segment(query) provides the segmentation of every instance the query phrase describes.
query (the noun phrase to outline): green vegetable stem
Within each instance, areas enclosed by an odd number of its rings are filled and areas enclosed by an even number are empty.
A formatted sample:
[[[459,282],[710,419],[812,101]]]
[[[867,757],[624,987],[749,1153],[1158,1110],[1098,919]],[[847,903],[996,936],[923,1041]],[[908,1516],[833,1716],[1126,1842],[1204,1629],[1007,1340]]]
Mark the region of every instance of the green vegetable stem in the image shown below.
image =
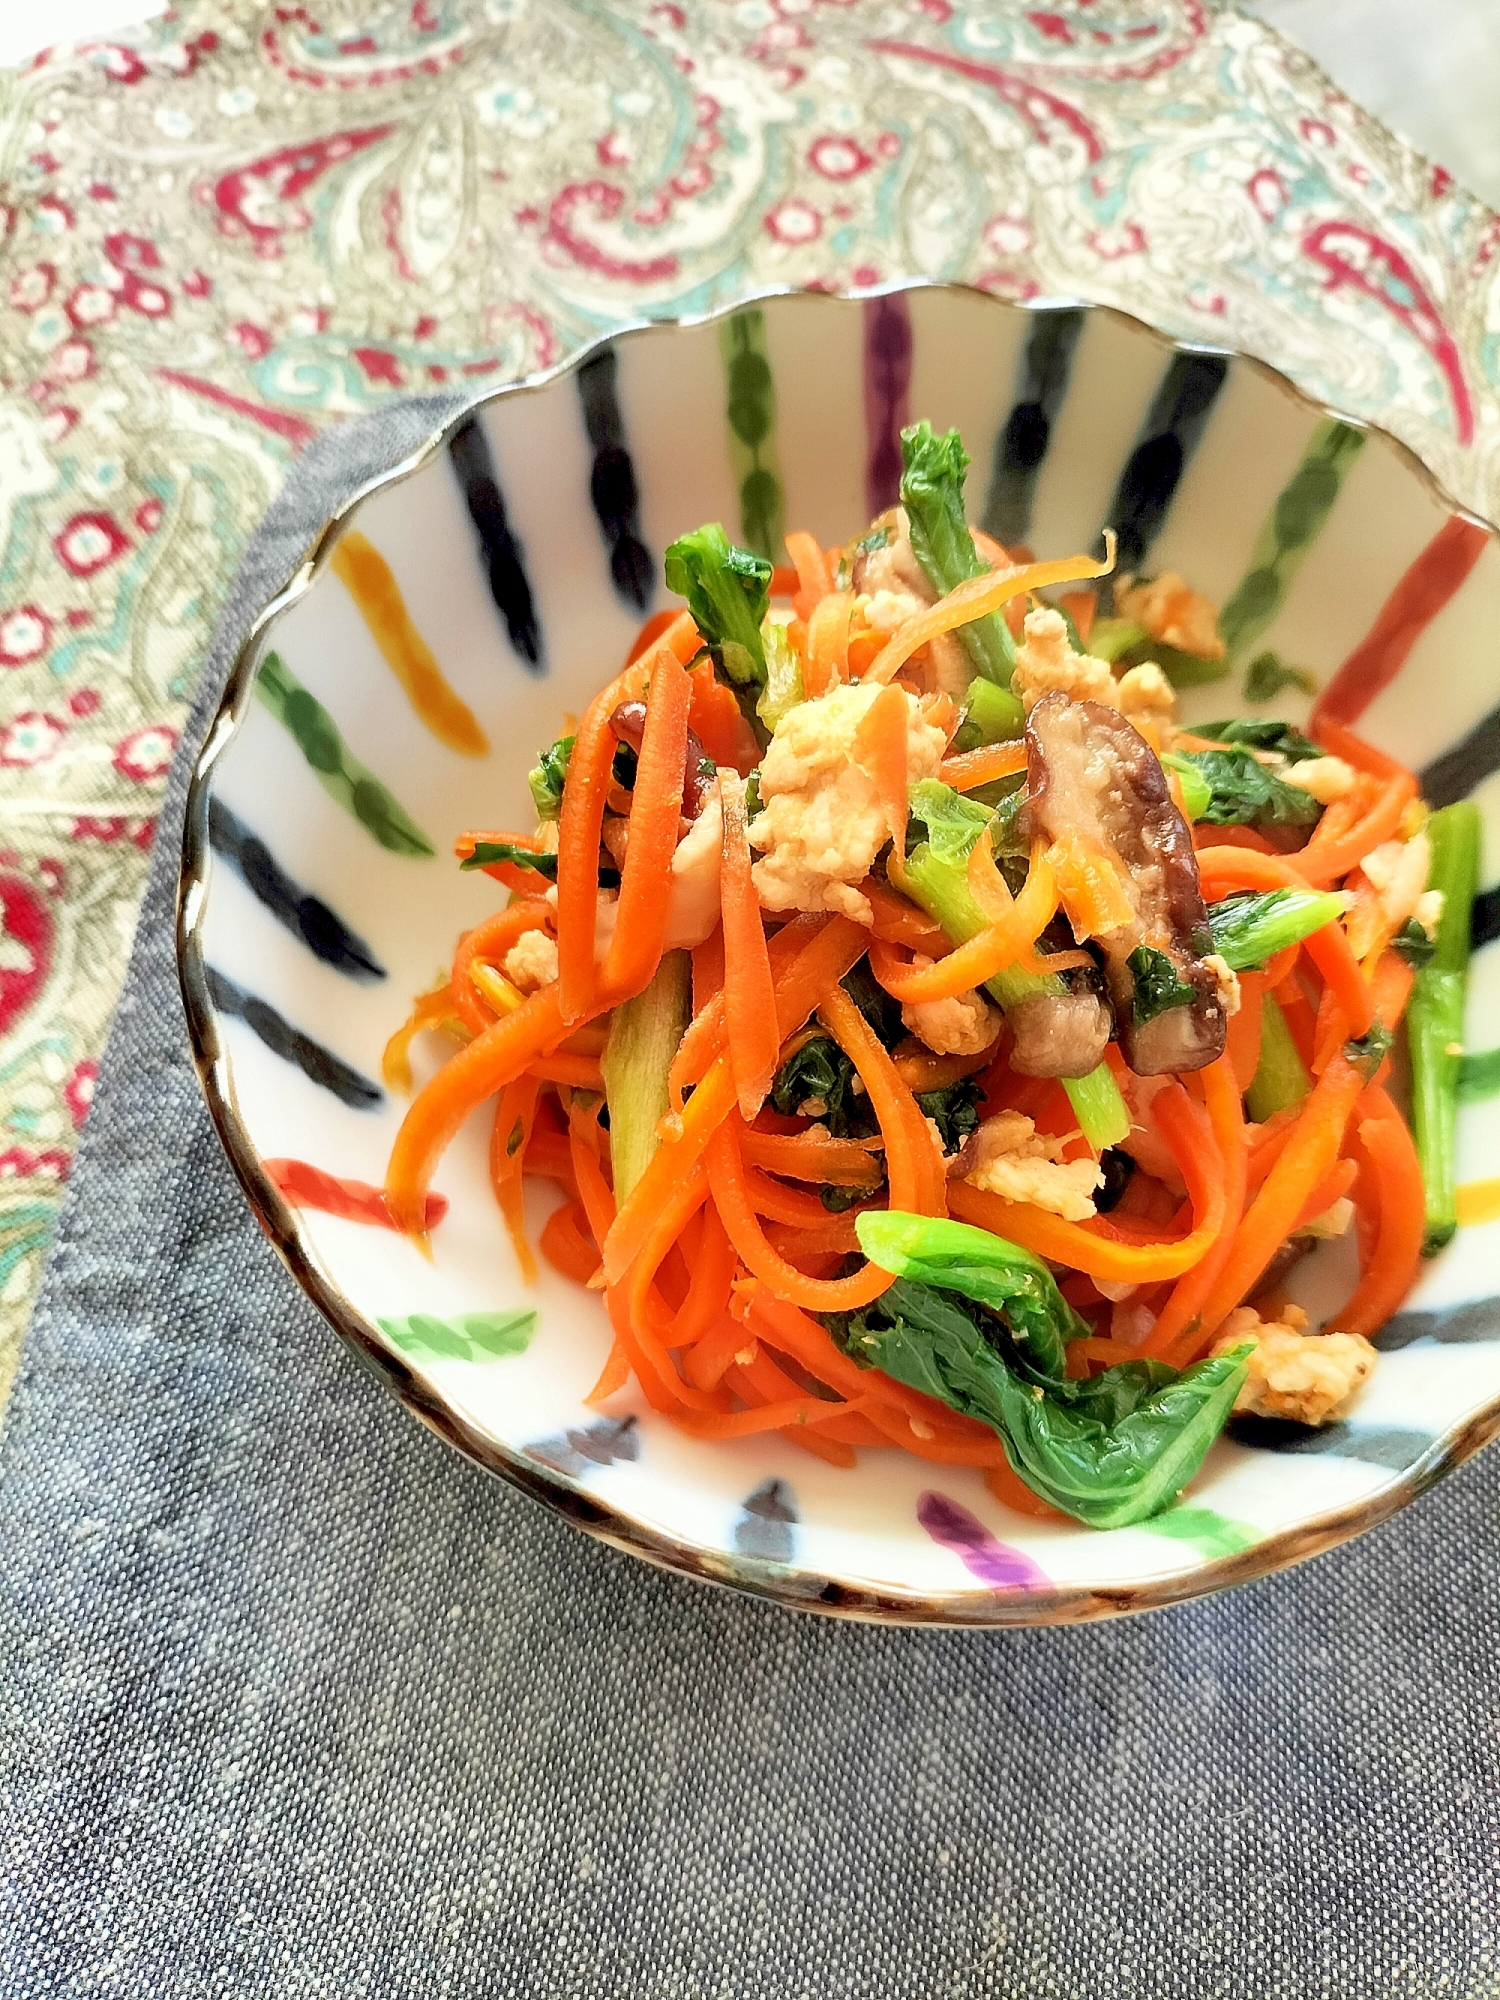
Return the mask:
[[[1024,731],[1025,713],[1019,698],[1010,690],[982,677],[976,677],[969,687],[963,719],[954,737],[953,748],[960,753],[987,745],[1019,738]]]
[[[601,1063],[609,1112],[610,1140],[616,1202],[622,1205],[652,1159],[659,1145],[658,1126],[669,1110],[668,1072],[690,1018],[691,959],[685,951],[666,951],[651,982],[638,996],[615,1007]]]
[[[1281,1109],[1302,1102],[1312,1088],[1312,1081],[1294,1042],[1284,1013],[1273,994],[1266,993],[1262,999],[1262,1036],[1259,1063],[1246,1095],[1246,1103],[1251,1119],[1262,1123]]]
[[[1425,1185],[1424,1255],[1436,1254],[1455,1234],[1454,1162],[1459,1075],[1461,1066],[1472,903],[1477,889],[1481,824],[1478,809],[1471,801],[1462,801],[1433,813],[1426,824],[1433,855],[1428,887],[1442,891],[1444,902],[1432,959],[1417,972],[1406,1019],[1411,1063],[1414,1134]]]
[[[928,836],[906,856],[902,888],[925,910],[956,945],[966,942],[987,924],[967,885],[967,859],[977,839],[988,831],[994,815],[935,780],[925,780],[910,789],[912,822],[926,826]],[[1130,1116],[1110,1068],[1103,1062],[1082,1079],[1064,1079],[1064,1086],[1085,1137],[1096,1152],[1120,1143],[1130,1130]],[[1061,994],[1066,990],[1059,975],[1035,975],[1011,966],[986,982],[986,989],[1004,1009],[1035,993]]]
[[[963,488],[969,460],[956,429],[939,438],[925,419],[901,432],[904,469],[899,495],[906,512],[913,553],[937,596],[944,596],[960,584],[985,573],[988,567],[977,554],[966,518]],[[1008,688],[1016,658],[1016,645],[1002,614],[994,613],[959,627],[957,632],[977,673],[1000,688]]]
[[[1257,969],[1279,952],[1317,932],[1342,914],[1348,900],[1342,893],[1284,889],[1261,893],[1237,894],[1208,906],[1207,913],[1215,951],[1235,972]]]
[[[834,1335],[857,1363],[874,1367],[995,1429],[1018,1476],[1050,1503],[1096,1529],[1132,1525],[1169,1507],[1195,1472],[1227,1418],[1243,1381],[1248,1345],[1200,1362],[1180,1373],[1159,1360],[1124,1363],[1088,1380],[1067,1379],[1066,1343],[1088,1329],[1063,1299],[1042,1259],[985,1231],[947,1220],[872,1210],[860,1214],[855,1225],[865,1254],[898,1279],[871,1307],[833,1320]]]

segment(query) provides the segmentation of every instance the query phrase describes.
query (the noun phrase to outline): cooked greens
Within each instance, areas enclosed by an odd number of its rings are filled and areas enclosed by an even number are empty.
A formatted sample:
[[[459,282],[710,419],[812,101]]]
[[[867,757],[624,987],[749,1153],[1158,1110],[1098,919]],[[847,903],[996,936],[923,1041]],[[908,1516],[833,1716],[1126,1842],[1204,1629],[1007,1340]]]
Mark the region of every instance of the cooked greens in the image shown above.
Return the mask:
[[[1133,980],[1132,1010],[1136,1026],[1143,1026],[1163,1013],[1179,1006],[1191,1005],[1197,997],[1196,989],[1180,980],[1174,963],[1168,955],[1143,944],[1130,953],[1127,961]]]
[[[1285,782],[1275,771],[1259,762],[1249,747],[1237,745],[1221,750],[1172,753],[1171,764],[1180,770],[1184,764],[1194,768],[1210,785],[1210,802],[1197,816],[1200,823],[1211,825],[1247,825],[1263,831],[1272,827],[1309,828],[1317,822],[1324,808],[1309,792]]]
[[[715,663],[732,683],[758,689],[766,684],[767,670],[761,627],[769,606],[772,565],[768,560],[729,542],[722,526],[713,522],[676,541],[665,551],[664,570],[667,588],[684,597]]]
[[[1241,892],[1208,906],[1207,913],[1214,949],[1236,973],[1257,968],[1279,952],[1322,929],[1341,915],[1349,899],[1341,893],[1309,890],[1281,889],[1263,893]]]
[[[539,820],[544,821],[556,820],[560,814],[563,790],[570,758],[576,739],[572,734],[558,739],[540,755],[537,764],[528,775],[528,784]]]
[[[1090,1379],[1070,1380],[1066,1373],[1066,1343],[1088,1329],[1062,1298],[1045,1264],[1030,1253],[965,1224],[899,1213],[865,1211],[855,1224],[863,1249],[898,1279],[871,1307],[830,1319],[835,1337],[856,1362],[875,1368],[996,1430],[1017,1473],[1049,1503],[1096,1528],[1122,1527],[1143,1520],[1172,1504],[1221,1430],[1245,1377],[1246,1344],[1178,1372],[1158,1360],[1124,1363]]]
[[[975,549],[964,508],[964,479],[970,461],[955,428],[939,438],[925,419],[901,432],[904,469],[899,492],[906,514],[913,553],[937,596],[944,596],[964,582],[986,573],[987,567]],[[1016,658],[1015,642],[1002,615],[993,613],[959,627],[957,633],[977,673],[1002,688],[1008,688]]]
[[[511,841],[481,841],[476,843],[473,852],[459,863],[462,871],[471,871],[506,863],[534,872],[552,882],[557,880],[558,857],[555,852],[537,852]]]

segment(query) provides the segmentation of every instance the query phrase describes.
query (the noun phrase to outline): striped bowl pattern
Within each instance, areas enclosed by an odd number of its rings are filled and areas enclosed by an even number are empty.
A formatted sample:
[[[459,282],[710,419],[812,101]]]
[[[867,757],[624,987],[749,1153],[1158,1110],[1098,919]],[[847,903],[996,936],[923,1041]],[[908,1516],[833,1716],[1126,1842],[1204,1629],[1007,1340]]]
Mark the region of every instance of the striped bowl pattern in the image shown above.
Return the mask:
[[[1434,802],[1474,793],[1493,838],[1500,812],[1500,550],[1488,529],[1457,513],[1403,448],[1313,406],[1260,364],[1172,342],[1104,308],[1017,306],[937,285],[857,299],[777,294],[711,320],[630,329],[538,381],[493,393],[329,524],[295,583],[265,611],[238,664],[193,782],[185,843],[178,938],[187,1009],[209,1107],[255,1209],[303,1288],[408,1406],[469,1454],[613,1543],[688,1573],[847,1616],[958,1624],[1058,1622],[1163,1604],[1283,1567],[1372,1525],[1488,1439],[1500,1422],[1500,1319],[1493,1278],[1500,1238],[1495,1061],[1469,1060],[1460,1140],[1465,1226],[1379,1341],[1386,1354],[1351,1417],[1318,1434],[1242,1422],[1174,1508],[1146,1525],[1103,1534],[1009,1514],[971,1474],[878,1452],[839,1472],[777,1437],[706,1446],[676,1433],[627,1389],[601,1414],[582,1403],[609,1346],[600,1303],[546,1269],[534,1291],[522,1286],[487,1185],[485,1120],[467,1126],[439,1170],[434,1263],[382,1226],[367,1194],[327,1213],[328,1177],[377,1187],[404,1106],[379,1082],[382,1045],[498,892],[447,858],[462,827],[527,822],[527,767],[624,655],[644,615],[661,606],[660,551],[679,532],[710,518],[769,554],[789,524],[840,541],[896,496],[900,425],[917,416],[960,427],[971,452],[970,511],[1002,541],[1068,554],[1115,526],[1125,568],[1178,569],[1222,606],[1234,678],[1187,696],[1188,720],[1246,708],[1246,691],[1285,682],[1263,710],[1305,719],[1311,698],[1421,769]],[[1500,989],[1500,952],[1479,948],[1473,965],[1469,1045],[1484,1051]],[[1350,1280],[1343,1244],[1305,1266],[1303,1303],[1332,1305]],[[1474,915],[1477,947],[1500,933],[1500,889]],[[553,1197],[534,1188],[530,1220],[538,1230]]]

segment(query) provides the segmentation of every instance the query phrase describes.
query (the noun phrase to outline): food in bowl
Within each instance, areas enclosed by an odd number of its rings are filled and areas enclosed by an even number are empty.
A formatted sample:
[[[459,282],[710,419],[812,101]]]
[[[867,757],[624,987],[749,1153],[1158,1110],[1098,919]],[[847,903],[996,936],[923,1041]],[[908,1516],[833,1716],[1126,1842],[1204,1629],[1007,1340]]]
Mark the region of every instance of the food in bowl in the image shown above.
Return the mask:
[[[647,621],[633,654],[531,772],[536,827],[466,833],[459,865],[494,876],[511,900],[460,939],[448,979],[420,997],[385,1053],[387,1081],[409,1083],[412,1038],[430,1031],[462,1044],[414,1096],[392,1151],[384,1195],[398,1226],[425,1240],[434,1170],[464,1120],[494,1097],[490,1180],[524,1269],[535,1270],[521,1193],[529,1175],[563,1190],[538,1245],[553,1266],[605,1295],[615,1343],[590,1400],[603,1404],[634,1376],[653,1408],[698,1439],[776,1431],[835,1465],[873,1447],[976,1468],[1006,1504],[1112,1529],[1172,1505],[1235,1408],[1316,1427],[1342,1415],[1376,1364],[1369,1339],[1410,1290],[1422,1255],[1453,1235],[1452,1127],[1479,821],[1467,802],[1428,814],[1412,774],[1341,725],[1235,719],[1179,729],[1173,687],[1212,676],[1216,611],[1179,576],[1116,577],[1113,553],[1035,562],[967,525],[961,440],[920,423],[904,431],[900,503],[840,549],[793,532],[783,570],[705,526],[667,549],[665,579],[687,607]],[[1284,1291],[1292,1266],[1319,1239],[1353,1232],[1361,1271],[1350,1296],[1316,1332]],[[1392,1096],[1392,1040],[1404,1025],[1411,1072],[1411,1125]]]

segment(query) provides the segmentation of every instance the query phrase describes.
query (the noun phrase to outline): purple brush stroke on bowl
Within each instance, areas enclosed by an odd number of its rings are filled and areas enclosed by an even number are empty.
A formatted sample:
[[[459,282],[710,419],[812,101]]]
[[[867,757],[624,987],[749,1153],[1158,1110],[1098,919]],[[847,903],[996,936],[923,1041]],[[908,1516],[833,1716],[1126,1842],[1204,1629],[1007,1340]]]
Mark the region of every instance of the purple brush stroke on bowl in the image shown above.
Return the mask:
[[[992,1590],[1049,1588],[1052,1580],[1037,1564],[1020,1551],[999,1541],[977,1517],[946,1495],[930,1489],[919,1496],[916,1512],[919,1523],[934,1541],[954,1552],[975,1577]]]

